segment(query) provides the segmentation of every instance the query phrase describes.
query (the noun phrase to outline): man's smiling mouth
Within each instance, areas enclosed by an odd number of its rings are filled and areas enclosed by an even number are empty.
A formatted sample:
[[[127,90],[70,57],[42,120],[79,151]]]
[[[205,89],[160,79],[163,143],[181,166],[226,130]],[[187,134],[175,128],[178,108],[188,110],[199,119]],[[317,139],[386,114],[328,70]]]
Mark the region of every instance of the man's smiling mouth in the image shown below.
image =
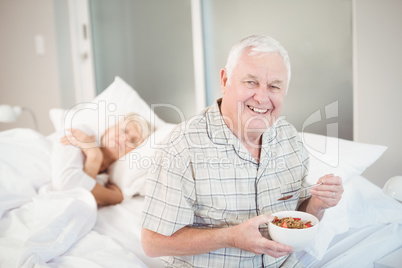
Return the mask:
[[[250,109],[257,113],[261,114],[265,114],[269,109],[261,109],[248,105],[247,105]]]

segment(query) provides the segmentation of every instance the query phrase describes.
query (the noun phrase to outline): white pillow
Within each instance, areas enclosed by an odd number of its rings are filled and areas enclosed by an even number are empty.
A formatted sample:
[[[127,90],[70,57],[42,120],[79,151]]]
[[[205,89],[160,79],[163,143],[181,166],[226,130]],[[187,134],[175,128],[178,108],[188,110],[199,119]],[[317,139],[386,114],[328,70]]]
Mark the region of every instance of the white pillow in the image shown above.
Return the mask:
[[[114,82],[106,89],[97,96],[92,102],[86,103],[81,103],[68,110],[58,109],[50,109],[50,118],[56,131],[65,131],[63,129],[84,127],[93,133],[86,133],[94,135],[98,138],[103,134],[108,127],[116,124],[126,113],[135,113],[141,116],[156,128],[164,124],[164,121],[160,119],[134,89],[118,76],[116,76]]]
[[[108,168],[109,178],[110,181],[119,186],[125,198],[130,198],[135,195],[145,195],[145,184],[148,177],[149,171],[153,166],[155,159],[154,154],[158,144],[167,136],[176,125],[174,124],[165,123],[164,125],[159,127],[146,141],[137,148],[133,150],[114,163]]]
[[[333,174],[341,177],[344,181],[361,174],[378,159],[385,151],[387,147],[379,145],[375,145],[355,142],[337,138],[303,132],[299,134],[310,156],[310,168],[308,178],[309,183],[313,184],[317,182],[320,177],[326,174]]]
[[[114,82],[91,102],[78,104],[70,110],[56,109],[51,109],[49,113],[52,122],[56,132],[64,133],[65,129],[74,128],[78,128],[90,135],[95,135],[99,144],[100,138],[107,128],[118,123],[121,118],[128,113],[134,113],[138,114],[148,121],[155,128],[156,132],[152,139],[147,139],[140,147],[133,150],[130,155],[123,156],[120,160],[116,161],[109,169],[110,181],[116,184],[122,191],[125,196],[132,196],[139,193],[143,183],[140,179],[145,169],[132,169],[130,168],[128,159],[138,155],[145,155],[150,153],[150,142],[156,142],[155,139],[160,140],[170,125],[166,123],[157,116],[149,106],[139,95],[134,89],[119,77],[116,76]],[[135,179],[139,179],[138,183]]]

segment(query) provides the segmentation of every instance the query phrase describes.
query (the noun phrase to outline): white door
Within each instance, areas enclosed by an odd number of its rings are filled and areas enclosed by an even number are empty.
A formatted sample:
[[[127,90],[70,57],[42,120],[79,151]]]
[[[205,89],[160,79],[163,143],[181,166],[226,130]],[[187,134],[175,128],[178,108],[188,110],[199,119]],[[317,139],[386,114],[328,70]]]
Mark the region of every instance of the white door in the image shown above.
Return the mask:
[[[95,97],[96,93],[94,74],[94,69],[92,48],[91,29],[90,24],[89,5],[88,0],[68,0],[70,26],[71,48],[72,56],[73,74],[75,90],[75,99],[76,103],[89,102]]]

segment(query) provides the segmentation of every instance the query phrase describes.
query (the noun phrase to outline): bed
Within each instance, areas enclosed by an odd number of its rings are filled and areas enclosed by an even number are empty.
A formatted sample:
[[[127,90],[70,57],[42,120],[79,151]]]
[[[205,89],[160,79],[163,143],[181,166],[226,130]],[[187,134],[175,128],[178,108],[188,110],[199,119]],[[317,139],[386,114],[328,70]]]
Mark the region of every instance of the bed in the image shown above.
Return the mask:
[[[138,93],[120,78],[116,77],[115,81],[90,103],[78,105],[70,110],[52,109],[49,113],[56,132],[48,137],[29,129],[13,129],[0,132],[0,267],[163,267],[163,259],[146,257],[142,249],[140,239],[140,222],[146,178],[152,174],[153,151],[175,125],[162,121],[141,98]],[[306,267],[357,267],[373,267],[376,260],[402,247],[402,204],[384,194],[381,189],[360,175],[387,150],[384,146],[360,143],[308,133],[299,133],[311,155],[309,180],[313,184],[321,174],[332,173],[342,176],[345,190],[344,195],[338,206],[327,210],[320,224],[317,237],[310,246],[296,255]],[[108,171],[107,177],[122,189],[125,199],[121,204],[98,208],[91,194],[81,189],[54,191],[51,186],[51,169],[52,147],[58,136],[65,128],[78,127],[84,124],[91,127],[98,136],[120,116],[129,112],[136,112],[148,119],[155,127],[155,131],[144,144],[113,164]]]

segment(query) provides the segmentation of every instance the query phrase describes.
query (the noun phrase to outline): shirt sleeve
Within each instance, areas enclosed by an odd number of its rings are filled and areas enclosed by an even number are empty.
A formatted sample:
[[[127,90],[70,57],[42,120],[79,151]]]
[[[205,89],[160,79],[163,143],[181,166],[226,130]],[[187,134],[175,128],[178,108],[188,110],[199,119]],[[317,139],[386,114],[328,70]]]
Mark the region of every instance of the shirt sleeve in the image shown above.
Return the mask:
[[[85,157],[80,148],[76,147],[72,145],[62,145],[58,140],[54,140],[53,144],[52,155],[52,184],[55,190],[66,190],[76,188],[82,188],[86,189],[90,191],[95,187],[96,181],[91,177],[84,172],[84,163]]]
[[[195,192],[195,185],[191,170],[191,163],[183,157],[173,151],[164,150],[157,153],[156,160],[156,165],[155,172],[149,178],[147,184],[147,191],[144,205],[142,226],[147,229],[168,236],[185,226],[193,224],[194,220]]]

